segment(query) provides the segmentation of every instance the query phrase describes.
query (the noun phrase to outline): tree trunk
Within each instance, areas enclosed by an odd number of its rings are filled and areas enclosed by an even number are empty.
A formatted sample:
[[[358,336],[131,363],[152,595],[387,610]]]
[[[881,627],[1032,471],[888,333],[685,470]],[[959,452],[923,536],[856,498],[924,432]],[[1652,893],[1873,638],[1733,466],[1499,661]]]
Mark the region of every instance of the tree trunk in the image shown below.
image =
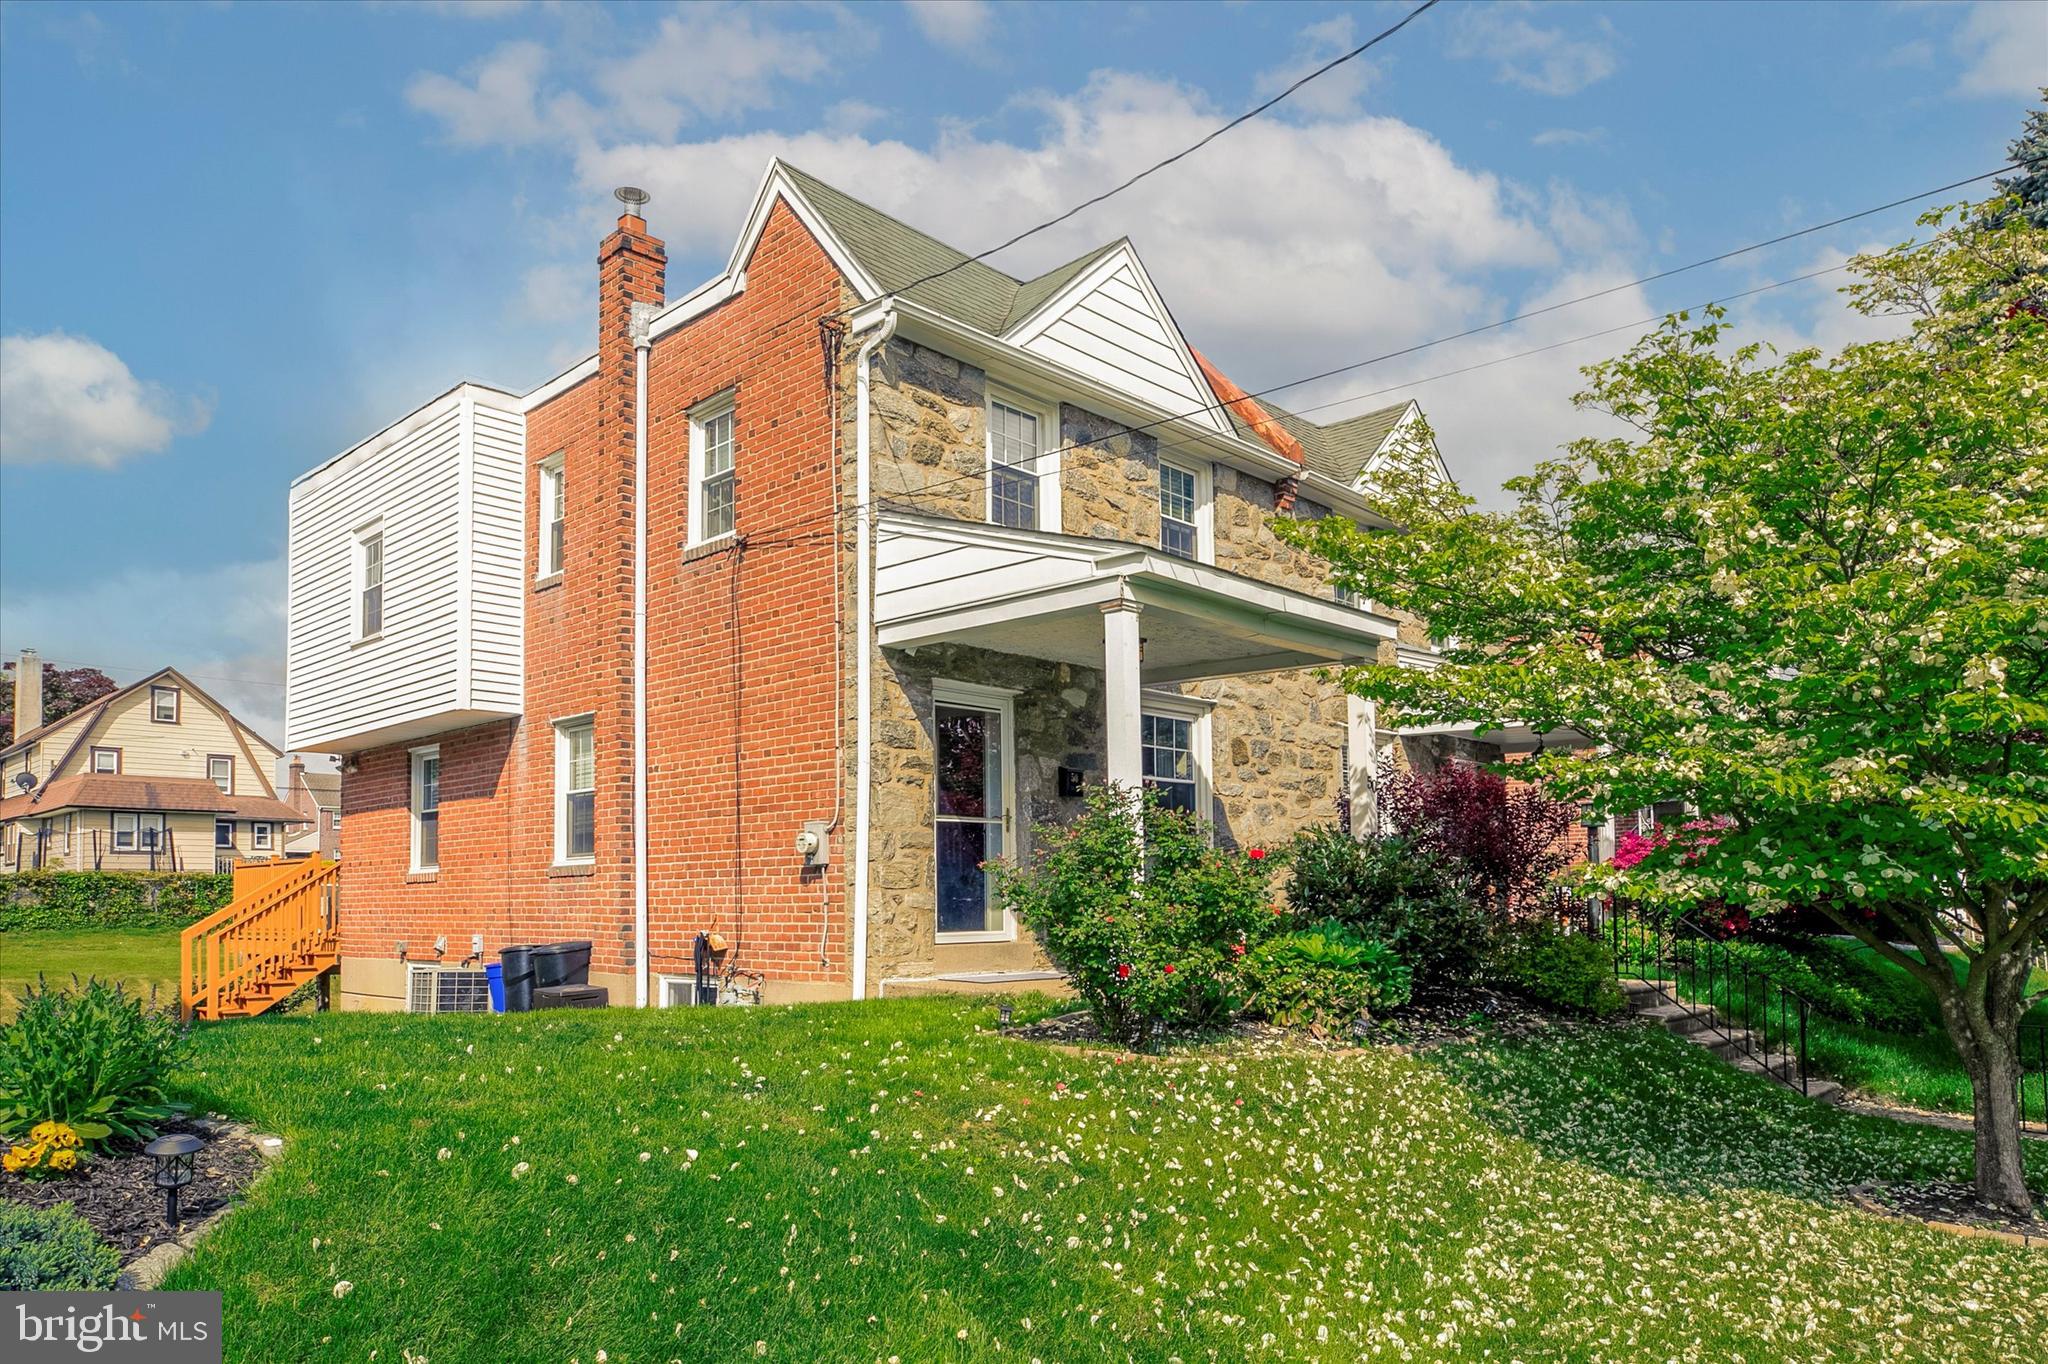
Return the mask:
[[[2018,1111],[2020,1069],[2015,1028],[2006,1036],[1972,1036],[1965,1046],[1963,1037],[1954,1038],[1973,1090],[1976,1190],[1983,1200],[2022,1216],[2033,1215],[2031,1196],[2025,1182]]]

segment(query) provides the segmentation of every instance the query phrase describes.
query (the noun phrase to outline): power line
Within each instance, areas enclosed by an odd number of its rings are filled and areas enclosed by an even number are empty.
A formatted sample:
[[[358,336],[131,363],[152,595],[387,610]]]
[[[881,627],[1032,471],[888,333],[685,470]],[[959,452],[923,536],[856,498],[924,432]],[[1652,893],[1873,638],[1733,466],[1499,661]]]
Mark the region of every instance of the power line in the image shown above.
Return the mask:
[[[1440,0],[1426,0],[1395,24],[1298,79],[1268,99],[1209,132],[1194,143],[1136,172],[1120,183],[1051,218],[1034,225],[989,248],[915,280],[892,292],[899,295],[941,278],[969,264],[980,262],[1030,237],[1059,224],[1120,193],[1144,179],[1198,151],[1224,135],[1273,108],[1307,84],[1354,59],[1394,35],[1437,4]]]

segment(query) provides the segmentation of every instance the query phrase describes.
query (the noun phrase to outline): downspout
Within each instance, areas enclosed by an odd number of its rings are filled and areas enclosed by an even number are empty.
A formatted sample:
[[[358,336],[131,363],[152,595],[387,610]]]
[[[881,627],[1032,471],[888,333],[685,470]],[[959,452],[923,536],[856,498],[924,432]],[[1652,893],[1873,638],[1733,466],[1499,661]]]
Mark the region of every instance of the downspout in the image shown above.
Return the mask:
[[[856,358],[856,623],[854,645],[856,652],[856,753],[853,873],[852,997],[857,1000],[866,998],[870,887],[869,859],[872,804],[872,720],[874,611],[871,428],[871,356],[895,334],[897,320],[892,311],[861,346]]]
[[[651,340],[648,323],[656,309],[646,303],[634,303],[631,320],[636,370],[634,449],[633,654],[633,719],[632,792],[633,880],[635,954],[635,1007],[646,1008],[649,1002],[647,774],[646,636],[647,608],[646,544],[647,538],[647,408],[648,374]]]

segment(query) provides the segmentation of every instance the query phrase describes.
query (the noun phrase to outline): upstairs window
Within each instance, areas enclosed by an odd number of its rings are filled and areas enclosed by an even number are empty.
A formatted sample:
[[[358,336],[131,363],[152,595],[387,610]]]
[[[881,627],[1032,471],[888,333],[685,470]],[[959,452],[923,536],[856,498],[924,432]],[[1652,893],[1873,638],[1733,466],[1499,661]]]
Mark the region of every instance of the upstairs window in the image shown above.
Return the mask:
[[[1207,516],[1207,481],[1197,469],[1162,462],[1159,471],[1159,491],[1161,526],[1161,547],[1167,553],[1193,561],[1206,558],[1204,526]]]
[[[179,722],[181,698],[179,689],[173,686],[155,685],[150,688],[151,710],[151,720],[156,723],[175,724]]]
[[[231,756],[211,755],[208,759],[208,777],[224,795],[233,795],[233,761]]]
[[[1057,459],[1047,453],[1046,441],[1054,425],[1046,414],[1019,400],[990,397],[987,415],[988,521],[994,524],[1022,529],[1059,530]]]
[[[733,534],[735,527],[735,464],[734,405],[728,397],[704,406],[691,415],[691,500],[689,544],[696,545]]]
[[[539,473],[540,531],[538,577],[547,578],[563,573],[566,562],[566,495],[565,458],[563,454],[557,454],[541,464]]]
[[[121,749],[110,747],[94,747],[91,751],[91,771],[96,774],[119,774],[121,769]]]
[[[381,528],[371,528],[359,533],[357,549],[356,579],[357,587],[357,640],[374,639],[381,634],[383,609],[384,545]]]
[[[414,750],[411,756],[412,870],[416,872],[432,872],[438,869],[439,752],[437,747]]]
[[[555,862],[559,863],[584,863],[594,859],[594,810],[595,764],[593,723],[589,717],[559,723],[556,728],[556,785],[557,793]]]

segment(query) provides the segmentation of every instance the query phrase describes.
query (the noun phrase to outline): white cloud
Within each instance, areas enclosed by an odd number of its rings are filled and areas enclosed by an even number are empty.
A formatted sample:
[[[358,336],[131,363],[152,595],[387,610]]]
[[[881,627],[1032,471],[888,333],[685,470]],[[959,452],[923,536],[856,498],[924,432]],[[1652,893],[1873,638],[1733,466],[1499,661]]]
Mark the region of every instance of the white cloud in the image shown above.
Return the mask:
[[[1587,129],[1563,128],[1549,128],[1536,133],[1531,139],[1532,146],[1543,147],[1582,145],[1595,145],[1604,143],[1609,135],[1603,126]]]
[[[416,74],[405,90],[408,104],[441,120],[449,140],[466,145],[524,145],[548,138],[553,132],[541,118],[539,81],[549,62],[548,50],[532,41],[506,43],[472,68],[468,83],[438,72]]]
[[[1572,36],[1561,27],[1541,27],[1520,15],[1533,7],[1503,4],[1483,9],[1474,7],[1461,10],[1448,50],[1453,57],[1486,59],[1494,62],[1496,80],[1542,94],[1558,96],[1572,95],[1615,72],[1619,60],[1609,39],[1613,31],[1604,19],[1598,22],[1599,37]]]
[[[889,110],[862,100],[849,98],[837,102],[826,111],[824,123],[827,130],[834,133],[858,133],[889,116]]]
[[[1953,47],[1969,64],[1957,81],[1955,92],[1967,96],[2032,98],[2048,80],[2048,0],[1982,0],[1970,6],[1952,40]]]
[[[283,709],[284,566],[281,558],[196,568],[152,565],[85,582],[71,578],[35,591],[10,592],[0,603],[0,652],[10,657],[24,647],[35,647],[47,660],[64,666],[95,665],[124,683],[163,666],[174,666],[272,742],[281,742]]]
[[[1259,93],[1270,97],[1354,47],[1358,42],[1354,20],[1349,14],[1339,14],[1299,31],[1294,53],[1287,62],[1259,74],[1256,84]],[[1368,56],[1359,56],[1305,85],[1279,107],[1299,116],[1338,117],[1354,113],[1367,88],[1380,72]]]
[[[129,458],[163,449],[175,436],[202,431],[210,418],[210,408],[199,399],[176,395],[162,385],[137,379],[117,355],[88,338],[54,332],[0,337],[0,460],[9,464],[68,463],[108,469]]]
[[[705,6],[689,8],[663,19],[653,36],[636,41],[630,58],[602,66],[597,82],[612,99],[611,114],[625,127],[651,136],[672,137],[685,122],[697,116],[724,119],[772,105],[778,82],[814,80],[833,65],[832,32],[781,26],[760,10]]]
[[[972,54],[978,53],[993,28],[995,16],[993,7],[982,0],[902,0],[913,22],[928,41],[951,50]]]

